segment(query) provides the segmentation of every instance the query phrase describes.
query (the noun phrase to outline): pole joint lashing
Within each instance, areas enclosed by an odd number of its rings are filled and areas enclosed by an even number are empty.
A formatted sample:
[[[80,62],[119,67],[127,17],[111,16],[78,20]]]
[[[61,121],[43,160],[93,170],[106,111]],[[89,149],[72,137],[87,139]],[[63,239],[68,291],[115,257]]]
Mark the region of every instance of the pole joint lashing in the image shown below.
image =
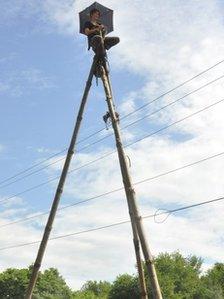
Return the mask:
[[[53,225],[48,226],[47,229],[48,233],[51,232],[53,227],[52,226]]]
[[[136,248],[139,249],[140,247],[139,240],[135,238],[133,238],[133,242]]]
[[[92,82],[90,82],[88,81],[90,80],[86,81],[86,88],[90,88],[92,86]]]
[[[109,111],[107,111],[105,115],[104,114],[103,119],[106,125],[106,128],[108,131],[109,127],[109,126],[112,121],[112,119]],[[116,117],[115,121],[118,122],[119,122],[119,116],[118,112],[115,112],[115,117]]]
[[[131,186],[129,186],[128,189],[129,192],[133,194],[134,192],[135,194],[135,189]]]
[[[77,117],[77,121],[80,121],[81,122],[83,118],[82,116],[78,115]]]
[[[152,259],[146,259],[145,262],[146,264],[150,264],[150,265],[154,264],[154,260]]]
[[[129,213],[130,217],[134,216],[134,213],[131,211],[129,211]],[[131,217],[131,219],[132,219],[132,218]]]
[[[142,221],[142,217],[140,216],[136,216],[137,221],[140,222]]]
[[[116,144],[117,148],[121,148],[122,144],[120,140],[121,139],[116,138]]]
[[[107,96],[107,100],[110,101],[112,100],[112,97],[108,95]]]
[[[135,218],[139,223],[142,219],[142,216],[138,215],[135,214],[135,216],[134,214]]]
[[[116,120],[114,120],[118,123],[120,123],[120,117],[119,113],[115,111]]]
[[[63,192],[63,188],[62,187],[58,187],[57,189],[57,193],[58,193],[62,194]]]
[[[73,155],[75,151],[74,149],[69,149],[68,152],[70,155]]]
[[[41,266],[41,264],[37,262],[35,262],[33,266],[33,268],[38,268],[38,270]]]

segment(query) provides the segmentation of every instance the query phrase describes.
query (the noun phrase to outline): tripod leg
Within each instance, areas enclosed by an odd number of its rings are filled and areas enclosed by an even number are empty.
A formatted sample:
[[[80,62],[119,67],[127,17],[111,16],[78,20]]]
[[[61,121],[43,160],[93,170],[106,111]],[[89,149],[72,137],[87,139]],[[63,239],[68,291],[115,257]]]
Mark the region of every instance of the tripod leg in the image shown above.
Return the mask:
[[[37,255],[32,271],[27,291],[24,299],[31,299],[32,297],[33,291],[37,281],[39,271],[47,245],[50,235],[56,214],[65,182],[67,177],[68,172],[72,157],[74,153],[75,146],[81,123],[89,91],[91,87],[92,80],[95,67],[96,63],[96,59],[94,59],[89,75],[84,92],[82,100],[80,106],[75,126],[66,158],[61,175],[57,188],[50,212],[44,232],[38,251]]]

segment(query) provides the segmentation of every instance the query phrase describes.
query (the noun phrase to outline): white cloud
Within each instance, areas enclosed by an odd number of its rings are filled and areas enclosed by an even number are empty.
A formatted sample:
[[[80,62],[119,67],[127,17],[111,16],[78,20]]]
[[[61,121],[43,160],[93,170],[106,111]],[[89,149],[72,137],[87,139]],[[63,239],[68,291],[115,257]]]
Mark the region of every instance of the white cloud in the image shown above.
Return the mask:
[[[18,197],[13,197],[10,201],[6,201],[2,203],[2,206],[6,209],[7,209],[5,212],[6,214],[3,213],[4,216],[8,216],[8,213],[10,213],[10,215],[11,215],[18,213],[18,211],[13,209],[11,210],[9,210],[10,207],[20,206],[24,205],[24,202],[22,198]],[[5,198],[1,198],[1,201],[4,201]],[[25,212],[27,212],[27,209],[24,209]],[[21,213],[21,210],[20,211]]]
[[[0,151],[1,153],[4,149],[4,146],[0,144]]]
[[[37,2],[32,0],[28,2],[23,0],[13,0],[9,2],[5,1],[1,3],[1,8],[0,17],[1,15],[0,21],[1,19],[0,24],[6,26],[10,24],[11,22],[15,22],[16,21],[18,16],[22,17],[23,18],[27,18],[39,12],[40,6],[41,5]]]
[[[10,72],[5,74],[4,81],[3,79],[0,83],[0,93],[6,93],[11,95],[12,96],[19,97],[30,92],[32,90],[45,90],[50,88],[55,87],[54,80],[54,78],[45,75],[41,70],[37,69],[27,69],[25,70],[16,71]]]
[[[77,25],[78,17],[75,13],[76,5],[76,1],[60,1],[48,0],[43,2],[43,12],[44,10],[46,20],[51,22],[57,29],[60,33],[65,34],[74,34],[74,30],[78,30],[78,23]]]
[[[87,279],[112,279],[118,274],[124,272],[134,272],[134,264],[135,264],[130,225],[123,226],[90,233],[50,242],[42,267],[56,266],[72,286],[77,288]],[[202,208],[198,208],[183,214],[170,216],[164,224],[154,224],[152,220],[144,221],[152,250],[154,254],[164,251],[171,251],[179,249],[184,255],[197,254],[206,259],[223,261],[221,239],[223,228],[220,211],[224,203],[220,203]],[[136,188],[142,214],[146,215],[154,213],[157,207],[169,207],[174,203],[180,206],[210,199],[223,194],[220,173],[221,166],[219,157],[200,166],[196,166],[174,174],[140,185]],[[190,147],[196,147],[193,141],[178,145],[173,142],[157,137],[152,141],[146,141],[135,146],[135,150],[128,149],[128,154],[131,159],[134,182],[146,177],[150,177],[162,172],[202,158],[211,153],[209,148],[202,153],[197,152],[189,156]],[[59,212],[54,228],[52,236],[70,233],[113,223],[128,218],[128,212],[124,192],[122,191],[95,200],[86,204]],[[70,176],[63,198],[62,205],[115,189],[121,186],[120,174],[117,159],[113,156],[94,164],[90,166],[87,173],[85,169]],[[3,235],[1,241],[2,246],[22,243],[25,238],[28,242],[41,237],[40,229],[46,221],[45,217],[35,222],[33,227],[26,224],[18,224],[19,232],[13,242],[7,236],[6,240]],[[35,256],[36,250],[32,250],[23,261],[9,259],[13,249],[3,253],[9,266],[22,265],[31,263]],[[72,168],[97,157],[93,154],[80,154],[75,158]],[[23,247],[24,257],[26,251],[30,251],[29,247]],[[79,269],[78,277],[74,270]],[[6,235],[9,230],[5,227]],[[194,176],[194,182],[190,179]],[[122,264],[118,263],[121,258]],[[150,158],[148,153],[150,147]],[[206,186],[205,182],[210,182]],[[13,228],[17,230],[17,226]]]
[[[7,54],[9,55],[3,56],[0,58],[0,64],[9,63],[7,62],[14,61],[12,60],[16,57],[16,53],[12,52],[12,53]]]

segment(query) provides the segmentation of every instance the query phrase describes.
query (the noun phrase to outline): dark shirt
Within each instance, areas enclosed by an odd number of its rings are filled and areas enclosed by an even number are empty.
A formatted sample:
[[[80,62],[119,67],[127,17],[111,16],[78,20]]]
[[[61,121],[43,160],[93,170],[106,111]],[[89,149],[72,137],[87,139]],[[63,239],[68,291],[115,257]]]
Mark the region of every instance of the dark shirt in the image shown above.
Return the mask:
[[[91,30],[95,28],[97,28],[97,26],[92,23],[93,22],[87,21],[84,26],[84,32],[86,28],[87,28]],[[90,42],[93,36],[97,35],[97,33],[98,32],[93,32],[95,33],[92,33],[87,36],[88,38],[88,48],[90,48]],[[100,33],[100,32],[98,33],[99,35]]]

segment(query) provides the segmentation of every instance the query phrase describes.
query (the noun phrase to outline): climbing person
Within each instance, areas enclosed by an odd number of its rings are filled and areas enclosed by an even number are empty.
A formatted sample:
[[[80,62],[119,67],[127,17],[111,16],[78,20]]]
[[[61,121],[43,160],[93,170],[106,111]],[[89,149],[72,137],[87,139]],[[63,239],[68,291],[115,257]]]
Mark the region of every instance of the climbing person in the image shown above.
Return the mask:
[[[110,37],[106,36],[107,30],[106,32],[106,28],[102,23],[101,25],[100,18],[101,14],[99,10],[95,8],[90,11],[90,20],[85,22],[84,29],[84,33],[87,35],[88,39],[88,50],[92,47],[93,51],[99,56],[104,57],[106,54],[106,50],[108,50],[112,47],[119,43],[120,40],[119,37]]]

